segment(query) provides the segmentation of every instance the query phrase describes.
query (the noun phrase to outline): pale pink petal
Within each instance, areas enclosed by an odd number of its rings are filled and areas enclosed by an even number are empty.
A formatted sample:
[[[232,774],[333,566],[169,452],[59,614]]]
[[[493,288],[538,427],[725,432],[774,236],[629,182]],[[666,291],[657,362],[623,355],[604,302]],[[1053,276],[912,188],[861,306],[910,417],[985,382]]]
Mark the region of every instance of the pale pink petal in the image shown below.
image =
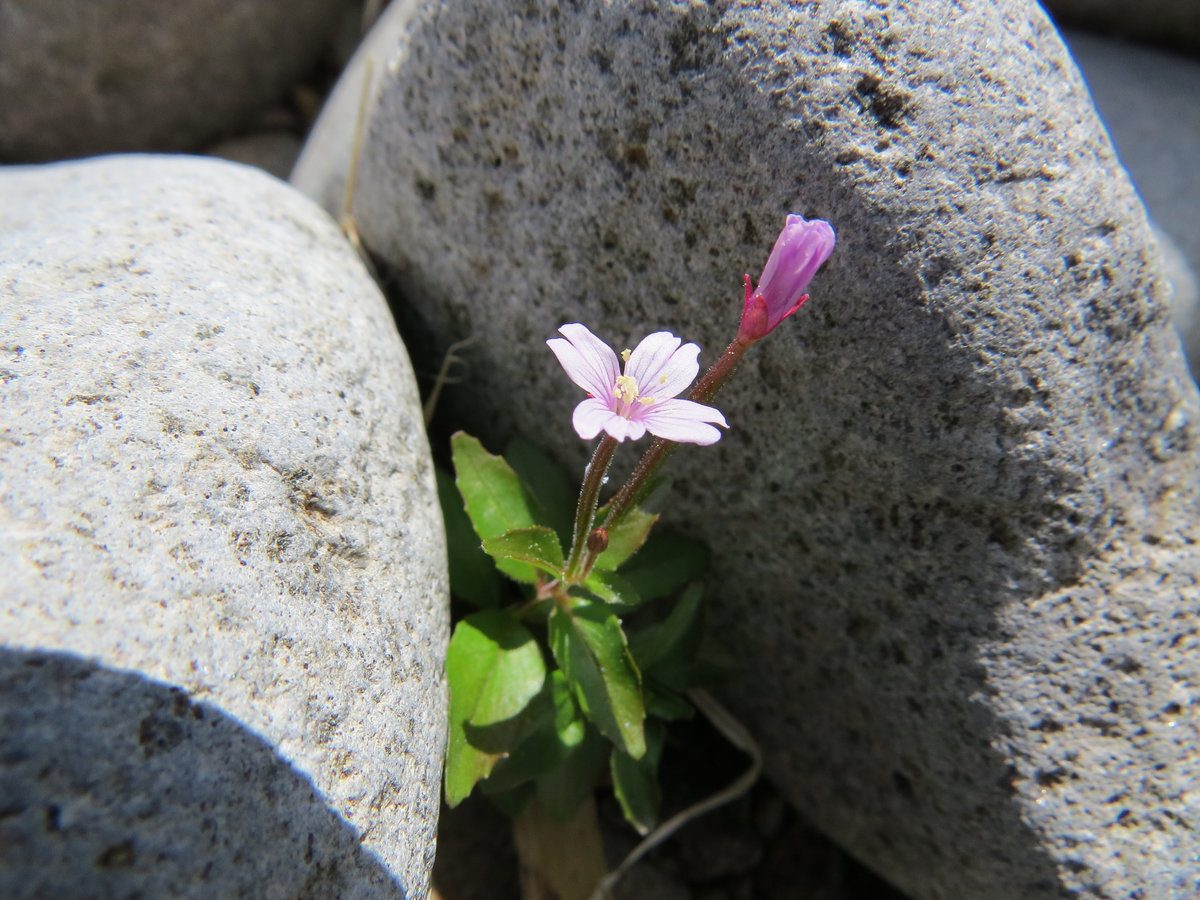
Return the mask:
[[[660,370],[645,384],[639,381],[642,394],[660,400],[676,396],[688,388],[699,373],[698,355],[701,349],[695,343],[687,343],[677,349],[666,361]]]
[[[636,380],[640,387],[644,384],[648,384],[652,378],[656,378],[662,368],[681,344],[681,339],[670,332],[660,331],[646,336],[632,352],[623,372]]]
[[[638,440],[646,433],[646,427],[642,422],[625,418],[614,413],[604,425],[604,430],[612,437],[619,441],[623,441],[627,438]]]
[[[699,370],[698,357],[699,347],[691,342],[680,347],[681,340],[668,332],[656,332],[646,337],[632,353],[625,367],[625,374],[634,378],[642,396],[661,399],[675,396],[684,390],[695,378]]]
[[[580,323],[563,325],[559,330],[567,339],[556,338],[548,340],[547,344],[556,356],[571,380],[594,397],[611,398],[616,381],[620,371],[616,355],[612,349]]]
[[[652,434],[668,440],[706,445],[716,442],[721,436],[721,432],[710,423],[728,427],[722,413],[714,408],[686,400],[666,400],[644,407],[644,411],[637,418]]]
[[[585,440],[590,440],[598,435],[605,427],[608,420],[617,415],[600,400],[593,398],[588,398],[579,403],[573,412],[572,421],[573,426],[581,438]]]

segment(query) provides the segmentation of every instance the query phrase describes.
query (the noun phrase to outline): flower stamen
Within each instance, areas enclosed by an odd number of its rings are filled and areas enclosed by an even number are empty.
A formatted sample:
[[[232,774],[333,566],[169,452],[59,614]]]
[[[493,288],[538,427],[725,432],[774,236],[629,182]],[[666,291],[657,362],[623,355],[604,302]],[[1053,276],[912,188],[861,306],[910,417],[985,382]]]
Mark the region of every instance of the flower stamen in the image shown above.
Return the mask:
[[[614,390],[614,397],[626,403],[632,403],[639,399],[639,388],[636,379],[631,376],[625,375],[619,375],[616,379]]]

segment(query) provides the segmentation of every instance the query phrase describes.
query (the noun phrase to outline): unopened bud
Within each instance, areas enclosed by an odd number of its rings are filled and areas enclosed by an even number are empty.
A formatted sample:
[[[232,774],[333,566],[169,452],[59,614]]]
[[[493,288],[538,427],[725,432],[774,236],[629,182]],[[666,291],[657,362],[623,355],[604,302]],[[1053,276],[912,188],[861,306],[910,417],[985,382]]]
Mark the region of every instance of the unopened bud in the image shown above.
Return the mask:
[[[822,220],[807,221],[797,215],[788,215],[785,226],[774,245],[756,290],[746,278],[746,295],[740,337],[745,343],[760,339],[798,309],[808,298],[804,291],[820,267],[829,257],[835,245],[835,235],[829,223]]]
[[[607,530],[601,527],[596,527],[589,534],[586,541],[587,548],[591,553],[597,555],[605,551],[608,548],[609,538]]]

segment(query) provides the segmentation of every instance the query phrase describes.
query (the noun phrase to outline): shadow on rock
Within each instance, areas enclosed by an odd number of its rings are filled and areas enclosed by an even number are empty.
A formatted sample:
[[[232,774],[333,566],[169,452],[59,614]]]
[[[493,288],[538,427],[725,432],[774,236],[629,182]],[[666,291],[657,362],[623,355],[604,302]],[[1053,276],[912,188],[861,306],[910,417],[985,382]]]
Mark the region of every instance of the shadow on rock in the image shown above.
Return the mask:
[[[211,705],[193,702],[184,691],[129,673],[113,671],[70,654],[2,649],[0,653],[0,895],[11,898],[74,897],[188,897],[405,898],[405,892],[377,860],[361,848],[359,834],[326,805],[310,781],[280,758],[275,748]]]

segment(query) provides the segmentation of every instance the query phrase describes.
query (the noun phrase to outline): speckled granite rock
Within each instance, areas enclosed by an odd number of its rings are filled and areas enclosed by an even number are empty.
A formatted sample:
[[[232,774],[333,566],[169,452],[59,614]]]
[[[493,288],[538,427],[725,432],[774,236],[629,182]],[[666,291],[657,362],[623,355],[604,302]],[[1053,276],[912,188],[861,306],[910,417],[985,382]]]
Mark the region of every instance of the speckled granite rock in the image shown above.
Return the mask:
[[[323,212],[285,185],[248,167],[192,157],[112,157],[92,162],[0,170],[0,680],[0,895],[7,897],[425,897],[433,854],[444,725],[443,655],[448,628],[443,537],[418,399],[408,362],[384,302],[355,255]]]
[[[1197,313],[1196,272],[1200,270],[1200,168],[1196,163],[1200,148],[1200,63],[1172,54],[1074,31],[1063,36],[1083,74],[1123,164],[1128,170],[1153,220],[1169,237],[1160,240],[1173,286],[1177,321],[1192,360],[1200,364],[1200,317]]]
[[[1200,55],[1200,5],[1193,0],[1139,0],[1135,4],[1124,0],[1045,0],[1044,5],[1058,21],[1077,28],[1105,32]]]
[[[562,322],[581,321],[619,347],[662,327],[699,341],[709,361],[731,336],[740,307],[740,273],[759,269],[788,210],[832,220],[841,239],[808,307],[763,343],[719,402],[733,427],[716,447],[679,454],[677,512],[714,546],[713,621],[746,669],[724,696],[762,739],[769,772],[813,821],[907,892],[924,900],[1194,896],[1197,890],[1195,683],[1200,683],[1196,465],[1197,393],[1185,370],[1144,212],[1098,121],[1083,83],[1041,8],[1024,0],[945,4],[832,0],[807,4],[589,3],[568,7],[460,0],[397,13],[365,141],[354,209],[363,239],[387,267],[417,325],[444,342],[474,334],[469,381],[456,392],[467,420],[495,444],[509,431],[536,435],[580,468],[587,453],[567,424],[578,395],[542,344]],[[348,141],[352,116],[334,105],[293,176],[318,198],[342,175],[326,140]]]
[[[143,0],[81,4],[65,0],[0,4],[0,162],[32,162],[134,150],[196,150],[213,137],[246,126],[255,113],[281,96],[314,61],[346,6],[341,0],[197,0],[176,5]]]

